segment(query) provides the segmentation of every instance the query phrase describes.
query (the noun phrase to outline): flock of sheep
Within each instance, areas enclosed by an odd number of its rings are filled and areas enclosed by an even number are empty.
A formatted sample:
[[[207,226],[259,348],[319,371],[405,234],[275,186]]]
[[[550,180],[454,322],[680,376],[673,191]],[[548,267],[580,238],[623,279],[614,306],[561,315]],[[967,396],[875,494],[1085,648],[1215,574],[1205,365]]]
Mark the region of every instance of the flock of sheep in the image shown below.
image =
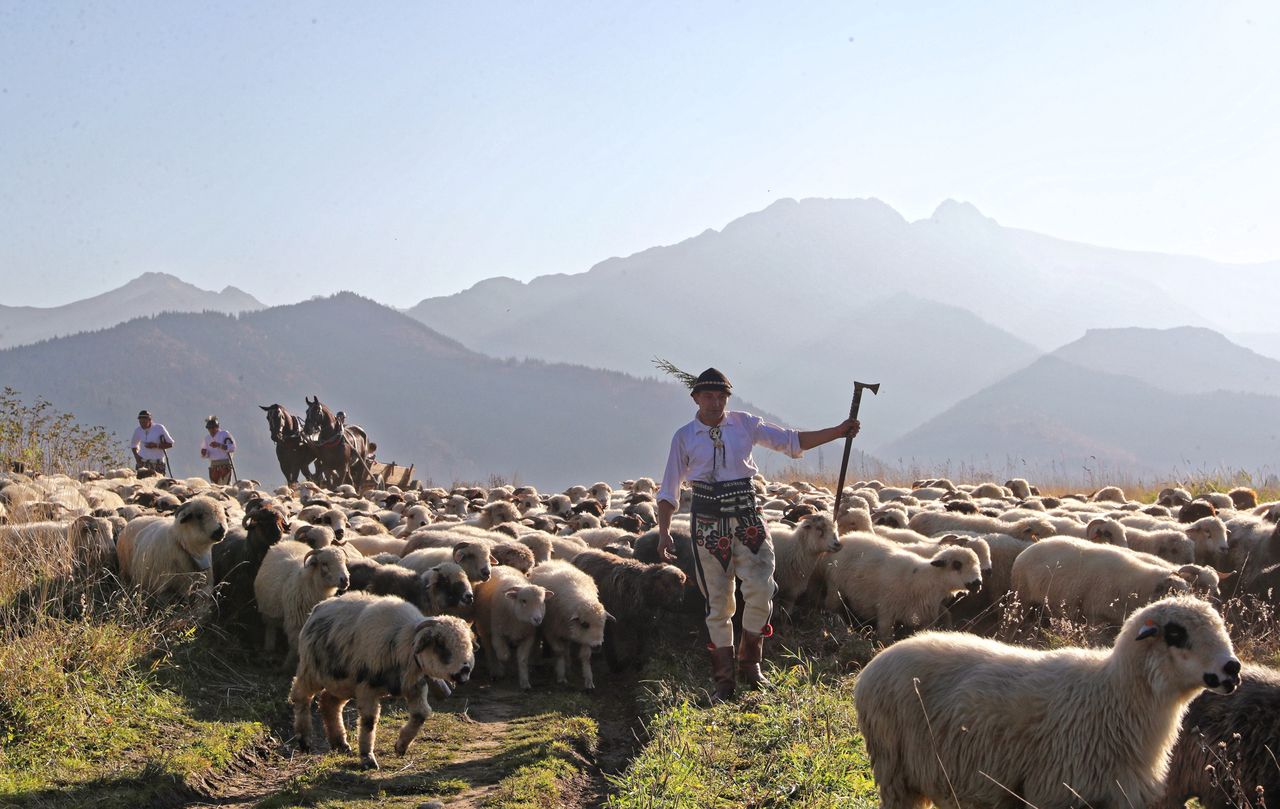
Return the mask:
[[[1257,789],[1280,788],[1280,769],[1269,752],[1280,738],[1269,717],[1280,704],[1280,677],[1239,663],[1217,606],[1227,596],[1250,594],[1269,600],[1280,573],[1279,504],[1262,503],[1247,489],[1195,498],[1182,489],[1167,489],[1153,506],[1129,500],[1114,486],[1088,496],[1044,497],[1024,480],[959,486],[941,479],[898,488],[871,481],[847,487],[836,515],[831,491],[807,484],[760,481],[756,489],[775,547],[778,614],[823,610],[872,627],[887,648],[858,676],[854,698],[884,805],[1180,806],[1193,794],[1209,807],[1257,803]],[[66,545],[68,566],[107,567],[150,597],[182,600],[198,589],[212,593],[218,622],[272,654],[283,634],[298,745],[312,751],[314,700],[331,750],[350,751],[341,709],[354,698],[359,714],[359,755],[364,766],[375,767],[374,738],[382,699],[403,696],[410,714],[394,748],[403,755],[432,711],[428,698],[443,699],[472,675],[481,649],[487,674],[532,688],[532,666],[549,654],[557,684],[574,678],[593,690],[593,656],[600,649],[612,670],[642,665],[657,610],[703,608],[695,582],[686,497],[672,527],[678,558],[673,566],[658,561],[653,480],[575,487],[549,497],[527,487],[326,492],[311,484],[265,492],[252,481],[219,488],[201,479],[140,479],[124,470],[79,478],[0,475],[0,536]],[[1119,629],[1112,649],[1036,651],[938,627],[980,629],[1014,600],[1041,616],[1061,615]]]

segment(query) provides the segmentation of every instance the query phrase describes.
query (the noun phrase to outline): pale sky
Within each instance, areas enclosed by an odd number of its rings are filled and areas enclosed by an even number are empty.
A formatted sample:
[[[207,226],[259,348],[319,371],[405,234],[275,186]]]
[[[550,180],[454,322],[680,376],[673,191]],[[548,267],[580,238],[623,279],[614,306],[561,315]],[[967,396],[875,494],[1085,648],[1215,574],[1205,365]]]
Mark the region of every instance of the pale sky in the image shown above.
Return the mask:
[[[0,0],[0,304],[53,305],[103,292],[147,271],[166,271],[207,289],[235,284],[270,304],[351,289],[397,307],[461,290],[484,278],[582,272],[602,259],[684,239],[786,197],[878,197],[911,219],[926,218],[943,198],[967,200],[1000,223],[1094,244],[1247,262],[1280,259],[1280,5],[1273,2],[723,2],[89,3]]]

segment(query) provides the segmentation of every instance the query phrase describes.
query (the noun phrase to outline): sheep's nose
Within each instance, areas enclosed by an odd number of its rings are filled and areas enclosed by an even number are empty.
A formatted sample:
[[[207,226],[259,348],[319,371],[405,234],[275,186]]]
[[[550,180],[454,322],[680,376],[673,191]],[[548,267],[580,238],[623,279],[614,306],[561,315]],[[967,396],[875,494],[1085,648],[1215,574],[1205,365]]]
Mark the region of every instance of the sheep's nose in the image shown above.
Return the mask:
[[[222,540],[226,533],[224,526],[219,525],[214,530],[211,535],[215,542]]]
[[[975,593],[981,591],[981,580],[980,579],[971,581],[967,584],[967,588],[971,593]]]
[[[544,617],[535,615],[531,619],[532,625],[536,626],[540,626]]]
[[[474,597],[472,593],[467,593],[463,595],[461,600],[463,604],[468,605],[472,604],[474,601]]]
[[[1233,659],[1224,665],[1223,669],[1228,676],[1237,677],[1241,670],[1241,664],[1237,659]]]
[[[345,590],[349,587],[349,577],[341,577],[339,580],[338,585],[340,589]]]
[[[345,533],[343,528],[337,528],[334,532],[335,538],[342,539]]]
[[[480,581],[487,581],[491,576],[491,571],[489,568],[485,568],[480,571]]]

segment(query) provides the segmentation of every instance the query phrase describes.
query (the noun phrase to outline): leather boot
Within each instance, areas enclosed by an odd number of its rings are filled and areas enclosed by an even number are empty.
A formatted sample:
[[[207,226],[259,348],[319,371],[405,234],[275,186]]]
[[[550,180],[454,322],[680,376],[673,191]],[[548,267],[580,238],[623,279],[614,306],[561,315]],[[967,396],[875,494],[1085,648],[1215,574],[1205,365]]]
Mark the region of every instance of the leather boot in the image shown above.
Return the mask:
[[[712,705],[734,698],[735,691],[735,671],[734,650],[731,645],[711,649],[711,659],[712,677],[715,687],[710,699]]]
[[[763,636],[758,633],[749,632],[744,630],[741,637],[737,654],[737,674],[745,686],[752,689],[770,688],[771,684],[763,675],[760,666],[763,654]]]

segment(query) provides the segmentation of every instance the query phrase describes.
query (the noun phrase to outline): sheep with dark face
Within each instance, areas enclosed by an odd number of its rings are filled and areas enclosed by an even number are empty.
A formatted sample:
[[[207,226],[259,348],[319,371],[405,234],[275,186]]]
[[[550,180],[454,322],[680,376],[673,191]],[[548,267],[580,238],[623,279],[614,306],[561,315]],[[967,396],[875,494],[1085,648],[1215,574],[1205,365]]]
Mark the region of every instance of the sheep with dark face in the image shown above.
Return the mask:
[[[180,506],[172,517],[139,517],[129,522],[117,543],[117,550],[122,576],[127,583],[136,584],[149,594],[184,593],[195,587],[211,587],[212,547],[226,536],[227,526],[225,511],[220,503],[205,497],[197,497]]]
[[[354,593],[318,604],[299,633],[299,665],[291,687],[290,700],[294,709],[294,729],[302,751],[314,750],[310,706],[317,693],[320,697],[320,713],[332,751],[351,752],[341,714],[345,703],[355,698],[360,714],[359,751],[363,766],[371,769],[379,766],[372,750],[383,696],[403,697],[411,714],[396,742],[395,754],[403,756],[433,710],[428,701],[428,684],[434,680],[457,685],[467,681],[475,664],[471,631],[463,620],[450,616],[428,617],[400,598]]]
[[[646,644],[660,610],[674,609],[683,598],[686,576],[679,568],[666,564],[647,564],[631,559],[618,557],[605,551],[592,549],[581,552],[572,561],[573,565],[589,575],[597,586],[601,603],[614,620],[606,622],[603,642],[606,659],[611,669],[617,673],[630,664],[638,670],[647,661]]]
[[[452,614],[464,616],[473,603],[474,597],[465,573],[459,578],[455,573],[457,566],[440,564],[419,571],[400,565],[398,558],[386,563],[371,559],[348,559],[347,564],[350,577],[350,590],[367,592],[377,595],[394,595],[412,604],[426,615]]]
[[[1068,648],[1042,652],[961,633],[925,633],[899,643],[876,656],[861,672],[853,689],[856,709],[884,809],[916,809],[931,800],[941,806],[1150,807],[1164,794],[1169,754],[1175,745],[1183,710],[1204,688],[1230,694],[1240,682],[1241,667],[1221,618],[1205,601],[1173,597],[1142,608],[1128,617],[1111,650]]]
[[[262,632],[258,626],[258,614],[254,591],[254,582],[258,571],[270,548],[280,541],[287,532],[287,521],[283,512],[275,508],[259,508],[244,518],[245,528],[230,532],[224,540],[213,547],[212,566],[217,589],[219,618],[226,626],[236,628],[245,633]]]

